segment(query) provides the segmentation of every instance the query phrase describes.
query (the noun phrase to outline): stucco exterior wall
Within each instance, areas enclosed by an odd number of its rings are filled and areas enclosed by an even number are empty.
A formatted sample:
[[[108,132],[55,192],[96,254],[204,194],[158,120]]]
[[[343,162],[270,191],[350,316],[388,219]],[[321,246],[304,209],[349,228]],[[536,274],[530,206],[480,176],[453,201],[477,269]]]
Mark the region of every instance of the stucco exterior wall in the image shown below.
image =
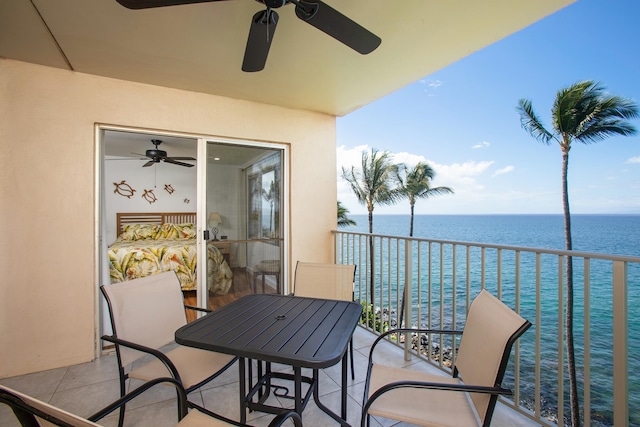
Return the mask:
[[[96,283],[94,220],[95,216],[95,150],[94,125],[99,123],[291,144],[291,246],[290,257],[294,266],[297,259],[330,261],[333,247],[329,230],[335,228],[336,214],[335,117],[326,115],[99,77],[0,58],[0,264],[0,378],[84,362],[95,358],[98,283]]]

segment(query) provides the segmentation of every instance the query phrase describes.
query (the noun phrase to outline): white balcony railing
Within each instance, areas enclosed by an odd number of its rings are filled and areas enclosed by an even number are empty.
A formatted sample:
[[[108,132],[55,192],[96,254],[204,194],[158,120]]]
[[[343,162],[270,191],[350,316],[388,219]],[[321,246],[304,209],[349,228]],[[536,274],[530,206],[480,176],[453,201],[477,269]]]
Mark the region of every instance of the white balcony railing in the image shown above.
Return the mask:
[[[367,328],[379,332],[384,328],[399,325],[434,328],[462,328],[470,301],[484,287],[534,324],[514,346],[504,385],[515,391],[512,400],[502,399],[504,403],[543,425],[567,423],[571,416],[569,408],[569,383],[566,366],[565,336],[566,290],[565,264],[572,259],[574,268],[574,339],[581,410],[583,425],[640,425],[640,332],[640,258],[477,243],[399,237],[338,231],[335,235],[336,262],[357,264],[355,295],[365,306],[363,322]],[[458,346],[437,337],[430,340],[415,337],[412,344],[404,343],[405,354],[424,358],[446,370]],[[403,303],[403,294],[405,311],[399,309]]]

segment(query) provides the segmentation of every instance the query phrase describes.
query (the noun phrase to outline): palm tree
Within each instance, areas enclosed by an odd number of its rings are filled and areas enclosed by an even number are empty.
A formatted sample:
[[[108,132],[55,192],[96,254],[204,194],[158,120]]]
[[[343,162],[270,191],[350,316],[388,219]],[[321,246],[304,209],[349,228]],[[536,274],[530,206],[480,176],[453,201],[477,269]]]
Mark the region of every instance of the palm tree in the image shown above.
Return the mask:
[[[564,217],[564,227],[566,250],[572,250],[571,224],[568,190],[568,173],[569,153],[573,140],[585,144],[594,143],[615,135],[630,136],[636,133],[635,129],[627,120],[638,117],[638,105],[631,100],[606,94],[604,87],[599,82],[589,81],[581,81],[558,91],[551,112],[553,130],[547,130],[533,110],[531,101],[526,99],[519,100],[517,109],[520,115],[522,127],[535,139],[547,145],[554,141],[559,144],[562,155],[562,198]],[[572,426],[580,426],[579,405],[577,386],[573,334],[573,270],[572,257],[568,255],[566,266],[567,293],[566,298],[566,322],[565,327],[567,356],[570,384],[570,398]]]
[[[407,198],[410,204],[410,226],[409,237],[413,236],[414,210],[417,199],[425,199],[436,195],[447,194],[453,194],[453,190],[448,187],[431,187],[430,181],[434,179],[436,173],[429,165],[423,162],[419,162],[412,169],[403,164],[396,170],[395,178],[398,183],[398,190],[402,197]]]
[[[414,210],[417,199],[430,197],[435,195],[446,194],[452,194],[453,190],[448,187],[431,187],[430,180],[434,180],[435,172],[427,163],[420,162],[410,169],[407,165],[401,164],[395,172],[395,178],[398,183],[398,191],[402,197],[407,198],[410,204],[410,225],[409,236],[413,237],[414,214]],[[400,312],[399,327],[403,327],[402,326],[406,296],[404,290],[402,296],[402,300],[399,312]]]
[[[356,226],[357,224],[352,218],[348,218],[347,214],[349,213],[349,209],[345,207],[340,201],[337,201],[337,223],[338,227]]]
[[[390,153],[385,151],[381,152],[372,148],[370,152],[362,151],[361,168],[359,171],[353,166],[349,169],[342,168],[342,176],[350,185],[359,202],[367,207],[368,213],[369,233],[373,234],[373,212],[376,205],[388,205],[393,203],[399,199],[399,193],[392,187],[393,179],[397,165],[392,163],[392,157]],[[371,297],[370,304],[374,303],[375,290],[374,279],[374,263],[373,240],[370,236],[369,241],[370,269],[370,291]]]
[[[275,180],[272,180],[269,186],[269,189],[267,190],[263,188],[262,191],[262,195],[265,201],[269,203],[270,208],[269,215],[269,237],[274,237],[273,231],[273,227],[274,223],[273,219],[274,209],[274,205],[279,195],[278,186]]]

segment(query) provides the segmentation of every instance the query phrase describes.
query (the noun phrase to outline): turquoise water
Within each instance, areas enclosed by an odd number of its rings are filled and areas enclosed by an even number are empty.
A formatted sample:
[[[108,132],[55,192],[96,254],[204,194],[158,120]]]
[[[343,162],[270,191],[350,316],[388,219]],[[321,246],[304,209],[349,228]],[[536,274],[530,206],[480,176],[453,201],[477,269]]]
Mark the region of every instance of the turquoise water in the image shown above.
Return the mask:
[[[414,237],[550,249],[564,249],[563,215],[421,215],[414,218]],[[612,312],[611,265],[607,263],[594,260],[591,265],[591,363],[592,425],[612,425],[611,411],[612,403],[611,354]],[[572,220],[573,248],[577,251],[633,256],[640,256],[640,215],[573,215]],[[542,375],[543,383],[554,384],[557,377],[558,353],[557,325],[558,319],[557,256],[542,257],[541,300],[543,304],[540,325],[536,325],[521,338],[521,351],[524,358],[533,353],[534,329],[540,327],[543,357]],[[631,265],[628,272],[629,348],[629,399],[630,425],[640,425],[640,303],[640,269],[639,265]],[[582,324],[584,307],[582,282],[583,278],[582,260],[574,261],[575,311],[575,338],[578,363],[582,360],[583,351],[581,345],[584,336]],[[374,215],[374,234],[408,236],[409,215]],[[452,283],[452,248],[443,253],[443,268],[439,271],[439,252],[434,255],[435,259],[433,292],[439,292],[439,280],[442,276],[443,288]],[[521,286],[521,314],[532,321],[535,317],[535,282],[524,278]],[[508,302],[513,292],[513,273],[507,266],[512,265],[513,252],[505,252],[502,260],[505,267],[502,273],[503,298]],[[462,247],[456,254],[458,268],[456,286],[462,294],[465,284],[465,255]],[[487,250],[487,260],[485,278],[489,291],[496,278],[495,263],[492,259],[491,250]],[[557,389],[542,391],[543,406],[552,413],[557,406]],[[523,253],[520,263],[523,278],[535,269],[535,256]],[[345,231],[368,232],[367,215],[350,215],[359,225],[342,229]],[[471,280],[472,286],[478,286],[479,255],[472,250],[470,269],[475,275]],[[422,323],[426,323],[429,317],[435,322],[439,321],[439,305],[435,303],[430,314],[422,314]],[[425,284],[426,277],[418,277],[413,292],[414,302],[418,296],[418,283]],[[533,376],[533,367],[524,366],[523,379]],[[464,301],[458,301],[458,312],[463,313]],[[451,300],[445,290],[444,306]],[[426,297],[424,289],[420,292],[424,301]],[[565,408],[565,418],[570,412]],[[568,381],[564,389],[568,392]],[[533,392],[525,389],[522,393]]]
[[[563,215],[417,215],[414,219],[414,237],[500,244],[551,249],[565,249]],[[581,251],[634,256],[640,256],[640,215],[572,215],[572,233],[574,250]],[[373,233],[400,236],[409,236],[409,215],[374,215]],[[368,221],[366,215],[348,215],[357,222],[357,226],[342,228],[346,231],[368,232]]]

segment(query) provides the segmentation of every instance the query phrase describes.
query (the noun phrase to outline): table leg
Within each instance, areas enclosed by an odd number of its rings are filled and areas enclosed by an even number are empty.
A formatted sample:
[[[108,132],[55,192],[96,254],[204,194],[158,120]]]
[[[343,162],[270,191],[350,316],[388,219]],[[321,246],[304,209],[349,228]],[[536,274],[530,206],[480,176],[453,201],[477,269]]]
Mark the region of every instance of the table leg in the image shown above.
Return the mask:
[[[313,369],[313,380],[315,384],[314,393],[314,399],[318,407],[324,412],[345,427],[350,427],[346,420],[347,418],[347,351],[342,359],[342,375],[341,406],[341,416],[339,416],[332,411],[319,401],[319,390],[318,386],[319,382],[319,374],[317,369]]]
[[[295,410],[298,414],[302,414],[302,402],[301,371],[301,367],[294,367],[294,388],[295,406]]]
[[[343,420],[347,420],[347,352],[345,352],[342,362],[342,382],[341,405],[341,416]]]
[[[240,356],[238,360],[239,368],[239,372],[240,406],[240,423],[245,424],[246,422],[246,407],[245,403],[246,395],[246,378],[245,371],[246,359]]]

